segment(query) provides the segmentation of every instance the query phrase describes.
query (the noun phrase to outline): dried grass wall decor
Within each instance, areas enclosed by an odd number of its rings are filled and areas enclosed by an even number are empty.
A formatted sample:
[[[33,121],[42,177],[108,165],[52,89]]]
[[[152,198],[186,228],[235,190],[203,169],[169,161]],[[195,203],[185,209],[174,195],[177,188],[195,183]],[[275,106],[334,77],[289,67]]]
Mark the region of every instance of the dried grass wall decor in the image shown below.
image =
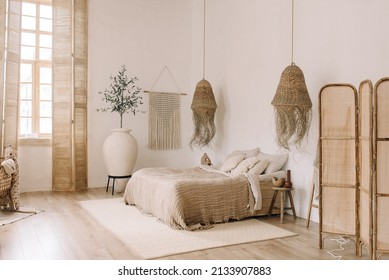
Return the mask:
[[[302,142],[309,130],[312,117],[312,103],[307,88],[302,70],[296,65],[293,63],[285,68],[282,73],[276,93],[271,103],[274,107],[275,111],[276,128],[277,136],[277,142],[279,146],[289,150],[292,145],[296,145],[297,147],[301,147]]]
[[[208,81],[203,79],[197,83],[191,106],[193,112],[194,132],[190,142],[190,146],[197,145],[201,147],[207,146],[212,140],[216,132],[216,128],[214,123],[214,119],[217,106],[216,102],[211,85]]]

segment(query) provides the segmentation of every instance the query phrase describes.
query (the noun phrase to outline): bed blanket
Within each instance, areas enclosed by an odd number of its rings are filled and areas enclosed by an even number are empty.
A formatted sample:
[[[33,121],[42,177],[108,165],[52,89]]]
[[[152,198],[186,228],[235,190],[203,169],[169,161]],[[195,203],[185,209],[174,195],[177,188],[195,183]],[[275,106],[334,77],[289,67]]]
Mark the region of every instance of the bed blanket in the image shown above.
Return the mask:
[[[171,227],[177,229],[193,230],[209,228],[214,223],[226,222],[230,220],[238,220],[253,215],[254,211],[261,208],[262,199],[258,176],[252,176],[245,174],[234,176],[211,167],[201,167],[183,169],[167,168],[144,168],[135,172],[127,184],[124,196],[124,203],[134,205],[143,212],[157,217]]]

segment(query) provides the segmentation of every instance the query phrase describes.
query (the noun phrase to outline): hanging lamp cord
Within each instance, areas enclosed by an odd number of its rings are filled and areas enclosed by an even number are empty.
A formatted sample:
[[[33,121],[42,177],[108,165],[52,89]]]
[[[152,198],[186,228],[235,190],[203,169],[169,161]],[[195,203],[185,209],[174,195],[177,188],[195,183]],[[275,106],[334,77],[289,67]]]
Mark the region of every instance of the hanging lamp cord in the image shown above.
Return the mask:
[[[292,11],[291,22],[292,20],[291,25],[291,29],[292,27],[291,34],[292,39],[291,50],[291,60],[292,60],[291,64],[293,65],[295,64],[294,61],[294,0],[292,0],[292,9],[291,9]]]
[[[206,2],[207,1],[203,0],[203,79],[205,79],[205,57],[206,41],[205,37],[206,38],[205,34],[206,30],[206,15],[205,17],[206,11]]]

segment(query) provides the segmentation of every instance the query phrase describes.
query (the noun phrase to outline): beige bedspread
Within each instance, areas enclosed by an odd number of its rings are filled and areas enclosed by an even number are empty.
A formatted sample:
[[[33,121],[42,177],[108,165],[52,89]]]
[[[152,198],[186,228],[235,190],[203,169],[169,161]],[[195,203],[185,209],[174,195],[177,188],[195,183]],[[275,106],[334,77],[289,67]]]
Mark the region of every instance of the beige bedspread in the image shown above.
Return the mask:
[[[224,222],[234,219],[241,219],[253,215],[255,210],[260,209],[260,192],[259,179],[257,185],[251,187],[249,178],[245,175],[241,175],[232,177],[224,173],[211,170],[205,170],[198,167],[196,168],[181,169],[165,168],[146,168],[136,171],[128,183],[124,195],[124,201],[128,204],[135,205],[142,211],[157,217],[167,224],[172,228],[190,230],[202,229],[210,227],[214,223]],[[255,198],[253,191],[257,193]]]

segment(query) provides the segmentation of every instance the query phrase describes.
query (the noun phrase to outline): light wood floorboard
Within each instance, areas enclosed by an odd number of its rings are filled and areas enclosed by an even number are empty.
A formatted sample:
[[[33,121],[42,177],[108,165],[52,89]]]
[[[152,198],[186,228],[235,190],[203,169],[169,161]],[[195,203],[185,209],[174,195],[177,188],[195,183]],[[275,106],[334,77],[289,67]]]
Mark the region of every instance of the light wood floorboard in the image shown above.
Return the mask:
[[[137,255],[128,248],[113,234],[101,226],[84,210],[80,206],[77,201],[112,198],[111,192],[106,193],[104,187],[76,192],[43,192],[21,193],[21,206],[38,208],[44,210],[44,212],[8,225],[0,227],[0,259],[7,260],[50,260],[54,259],[67,260],[125,260],[140,259]],[[295,220],[292,215],[286,215],[284,224],[280,224],[279,216],[275,215],[271,217],[259,217],[263,221],[278,226],[298,234],[298,236],[259,242],[250,243],[199,251],[166,257],[160,259],[194,260],[256,260],[330,260],[334,259],[326,250],[339,249],[339,244],[329,238],[325,240],[325,250],[319,249],[318,224],[311,221],[310,227],[306,229],[306,220],[299,218]],[[345,250],[335,253],[346,260],[357,259],[367,259],[367,254],[364,249],[362,257],[355,256],[355,244],[351,241],[344,246]],[[120,193],[113,196],[120,197]]]

